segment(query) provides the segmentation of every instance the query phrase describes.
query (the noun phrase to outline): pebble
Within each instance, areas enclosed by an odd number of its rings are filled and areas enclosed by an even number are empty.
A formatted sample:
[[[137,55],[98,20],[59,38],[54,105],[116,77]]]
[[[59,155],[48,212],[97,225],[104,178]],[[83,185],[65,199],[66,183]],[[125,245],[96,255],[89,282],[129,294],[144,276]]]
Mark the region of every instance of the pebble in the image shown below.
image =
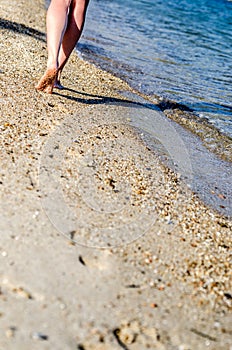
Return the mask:
[[[37,340],[47,341],[49,339],[48,335],[38,332],[34,332],[33,334],[32,332],[32,339]]]
[[[15,333],[17,330],[18,329],[14,326],[10,327],[6,330],[6,336],[7,338],[11,338],[14,337]]]

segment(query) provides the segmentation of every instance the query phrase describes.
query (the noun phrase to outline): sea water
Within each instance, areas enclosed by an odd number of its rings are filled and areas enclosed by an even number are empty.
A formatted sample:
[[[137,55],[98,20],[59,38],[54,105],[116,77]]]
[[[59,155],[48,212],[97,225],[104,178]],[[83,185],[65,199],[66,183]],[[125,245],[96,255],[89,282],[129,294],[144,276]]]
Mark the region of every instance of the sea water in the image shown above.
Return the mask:
[[[90,0],[86,23],[83,35],[78,45],[78,50],[84,58],[89,60],[101,67],[118,75],[127,81],[135,88],[147,94],[166,98],[188,106],[194,110],[199,117],[205,117],[221,131],[232,136],[232,94],[231,90],[232,76],[232,2],[225,0],[118,0]]]

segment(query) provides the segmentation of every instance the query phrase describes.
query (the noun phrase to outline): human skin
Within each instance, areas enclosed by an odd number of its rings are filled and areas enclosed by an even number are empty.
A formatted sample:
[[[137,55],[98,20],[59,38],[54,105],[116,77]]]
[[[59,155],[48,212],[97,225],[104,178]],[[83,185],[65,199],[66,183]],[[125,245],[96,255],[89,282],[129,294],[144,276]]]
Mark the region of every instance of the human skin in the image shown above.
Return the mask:
[[[35,88],[46,93],[52,93],[54,87],[61,88],[60,79],[62,71],[82,33],[84,25],[87,7],[90,0],[52,0],[48,9],[46,21],[47,27],[47,48],[48,52],[47,69]]]

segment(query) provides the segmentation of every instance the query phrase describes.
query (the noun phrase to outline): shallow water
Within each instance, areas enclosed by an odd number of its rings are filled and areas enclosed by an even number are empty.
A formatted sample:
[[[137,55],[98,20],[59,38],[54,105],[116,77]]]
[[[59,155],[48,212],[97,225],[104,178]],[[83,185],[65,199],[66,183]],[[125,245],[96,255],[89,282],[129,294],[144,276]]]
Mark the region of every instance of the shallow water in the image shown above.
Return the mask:
[[[232,95],[230,86],[232,81],[231,43],[232,21],[232,2],[225,0],[181,0],[177,2],[173,0],[166,1],[142,0],[107,0],[103,1],[91,0],[88,12],[84,34],[78,46],[83,57],[95,63],[101,67],[118,75],[125,79],[134,87],[148,94],[152,94],[174,100],[190,107],[201,117],[207,117],[215,126],[232,137]]]

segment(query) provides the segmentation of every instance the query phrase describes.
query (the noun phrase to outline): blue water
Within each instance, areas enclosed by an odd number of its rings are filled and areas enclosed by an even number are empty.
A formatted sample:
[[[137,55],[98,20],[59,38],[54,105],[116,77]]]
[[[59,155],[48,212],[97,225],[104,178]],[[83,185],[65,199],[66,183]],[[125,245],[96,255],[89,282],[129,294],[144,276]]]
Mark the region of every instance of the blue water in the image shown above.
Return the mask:
[[[191,107],[200,117],[207,117],[209,121],[226,134],[232,136],[232,94],[231,90],[232,76],[232,2],[225,0],[169,0],[165,1],[155,0],[90,0],[85,29],[78,48],[83,57],[95,63],[101,67],[118,75],[129,82],[132,86],[147,94],[163,97]]]

